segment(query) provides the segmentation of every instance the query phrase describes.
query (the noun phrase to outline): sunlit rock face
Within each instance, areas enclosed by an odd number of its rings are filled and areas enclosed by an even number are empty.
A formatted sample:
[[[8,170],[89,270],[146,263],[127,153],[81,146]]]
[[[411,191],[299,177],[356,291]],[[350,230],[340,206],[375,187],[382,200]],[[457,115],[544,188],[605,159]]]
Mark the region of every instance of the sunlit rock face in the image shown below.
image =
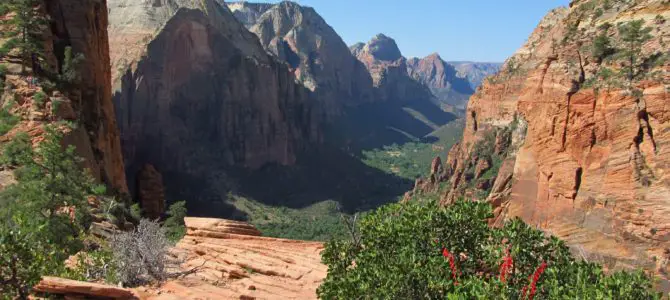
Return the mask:
[[[670,161],[668,106],[668,62],[640,66],[641,73],[632,83],[635,93],[624,84],[595,77],[605,68],[617,70],[626,64],[615,57],[601,60],[595,57],[589,47],[596,35],[606,33],[616,46],[619,38],[616,26],[605,29],[607,25],[642,20],[651,30],[652,38],[642,44],[639,55],[648,59],[667,53],[665,42],[670,32],[669,22],[661,20],[670,18],[670,8],[666,2],[647,0],[634,3],[617,2],[610,8],[592,7],[589,1],[573,1],[570,7],[553,10],[541,21],[524,46],[509,59],[497,75],[484,82],[468,103],[466,127],[461,142],[451,149],[441,177],[452,186],[443,196],[443,202],[448,203],[460,197],[486,199],[494,205],[496,218],[493,223],[498,225],[508,218],[518,217],[563,239],[593,260],[602,260],[609,269],[640,267],[657,272],[658,277],[667,285],[667,250],[670,246],[670,182],[666,175]],[[474,176],[482,158],[498,166],[497,174],[488,185],[479,186],[480,180]],[[481,145],[488,139],[492,155],[484,157]],[[496,163],[491,156],[503,159]]]

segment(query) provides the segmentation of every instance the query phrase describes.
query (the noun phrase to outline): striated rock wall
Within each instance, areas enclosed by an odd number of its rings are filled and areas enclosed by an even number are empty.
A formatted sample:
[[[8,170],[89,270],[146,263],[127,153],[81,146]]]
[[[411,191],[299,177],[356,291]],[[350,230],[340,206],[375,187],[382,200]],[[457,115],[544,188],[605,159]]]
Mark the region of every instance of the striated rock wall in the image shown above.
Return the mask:
[[[232,15],[229,10],[213,1],[169,1],[152,6],[147,2],[112,0],[110,4],[110,34],[117,43],[112,45],[115,67],[126,70],[118,74],[115,102],[128,174],[132,176],[146,163],[151,163],[161,171],[168,187],[178,190],[190,180],[201,189],[209,189],[200,185],[207,181],[220,179],[225,168],[233,166],[255,169],[269,163],[292,165],[296,159],[296,152],[307,142],[317,140],[316,119],[313,114],[311,92],[298,84],[286,65],[276,61],[265,52],[254,35],[245,29]],[[198,191],[188,197],[203,193]]]
[[[316,289],[327,274],[327,267],[321,263],[320,253],[323,248],[323,243],[261,237],[257,229],[246,223],[220,219],[198,218],[184,218],[188,233],[176,246],[173,252],[175,256],[184,261],[181,267],[186,271],[198,267],[196,272],[183,278],[169,281],[156,289],[149,290],[143,295],[143,299],[164,299],[166,294],[175,299],[316,299]]]
[[[603,261],[608,269],[640,267],[655,271],[667,289],[668,259],[667,254],[670,247],[670,183],[667,179],[670,135],[668,118],[669,64],[655,58],[667,56],[667,41],[669,32],[670,5],[665,1],[646,0],[634,2],[613,2],[609,8],[601,1],[573,1],[570,8],[560,8],[552,11],[541,21],[524,46],[508,60],[499,74],[487,80],[470,100],[466,114],[467,122],[462,141],[452,148],[445,163],[443,176],[450,186],[442,200],[447,203],[459,197],[486,199],[495,205],[496,224],[516,216],[563,239],[592,259]],[[595,57],[593,41],[597,35],[606,35],[619,55],[625,51],[616,25],[642,19],[651,36],[636,53],[642,63],[635,67],[637,75],[630,82],[621,71],[629,63],[616,54],[602,58]],[[611,77],[603,76],[612,70]]]
[[[81,76],[81,83],[66,93],[82,127],[66,138],[79,148],[94,176],[121,193],[127,193],[127,188],[119,137],[111,95],[111,82],[109,48],[107,29],[108,22],[106,1],[62,0],[45,0],[45,9],[50,18],[51,31],[47,36],[46,53],[47,61],[59,71],[63,63],[65,46],[72,47],[73,53],[83,55],[85,60],[78,70]]]

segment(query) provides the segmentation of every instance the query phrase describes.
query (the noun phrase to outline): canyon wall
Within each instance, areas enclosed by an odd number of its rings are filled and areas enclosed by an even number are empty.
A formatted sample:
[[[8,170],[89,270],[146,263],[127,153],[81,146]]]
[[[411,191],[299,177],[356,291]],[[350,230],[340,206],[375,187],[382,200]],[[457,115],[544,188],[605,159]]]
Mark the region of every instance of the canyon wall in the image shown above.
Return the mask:
[[[45,0],[45,9],[50,18],[51,31],[46,38],[46,60],[60,72],[63,65],[65,47],[71,47],[73,53],[83,55],[85,61],[79,67],[81,82],[66,92],[68,100],[72,107],[81,126],[66,137],[66,142],[76,145],[80,154],[87,159],[87,166],[95,177],[122,194],[127,192],[126,180],[114,108],[111,95],[111,79],[108,36],[107,31],[108,22],[106,1],[62,0]]]
[[[296,82],[287,65],[277,61],[266,53],[255,36],[236,20],[229,10],[213,1],[167,1],[163,2],[112,0],[110,4],[110,39],[114,41],[111,48],[116,87],[114,98],[117,111],[117,119],[122,135],[123,152],[132,189],[136,173],[146,164],[151,164],[164,175],[166,195],[173,198],[208,194],[215,198],[205,200],[220,203],[227,192],[226,170],[232,167],[256,169],[268,163],[291,165],[296,161],[296,152],[306,143],[317,140],[316,119],[312,112],[312,92]],[[202,190],[221,189],[206,193]]]
[[[602,260],[609,269],[640,267],[657,272],[667,288],[668,261],[670,243],[670,180],[667,175],[670,158],[670,123],[668,111],[669,71],[667,43],[669,32],[670,4],[666,1],[585,1],[572,1],[570,7],[553,10],[542,20],[523,47],[507,60],[501,72],[487,80],[470,100],[466,111],[467,122],[462,141],[452,148],[445,163],[431,178],[418,181],[414,193],[436,188],[439,183],[448,185],[442,197],[445,204],[460,198],[487,200],[494,205],[496,219],[491,222],[498,226],[506,219],[518,217],[566,241],[589,259]],[[630,26],[634,20],[642,20],[643,25],[636,38],[630,38]],[[631,66],[630,53],[635,55]]]

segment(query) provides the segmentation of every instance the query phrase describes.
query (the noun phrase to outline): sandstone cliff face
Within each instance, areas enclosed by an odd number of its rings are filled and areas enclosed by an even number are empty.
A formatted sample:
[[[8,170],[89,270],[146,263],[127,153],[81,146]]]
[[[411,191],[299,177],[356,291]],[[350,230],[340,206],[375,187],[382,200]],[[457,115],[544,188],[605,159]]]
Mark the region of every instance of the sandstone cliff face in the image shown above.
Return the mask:
[[[296,82],[286,65],[277,62],[265,52],[254,35],[246,30],[232,15],[229,10],[213,1],[171,1],[163,2],[110,0],[110,36],[118,43],[112,44],[113,62],[119,70],[128,66],[123,72],[117,74],[118,89],[114,95],[126,164],[130,176],[146,163],[150,163],[163,172],[167,187],[178,190],[189,181],[203,189],[224,185],[223,170],[230,166],[257,168],[267,163],[292,164],[301,145],[316,138],[316,122],[313,116],[309,91]],[[193,194],[203,194],[201,190]]]
[[[122,155],[111,95],[111,85],[107,30],[107,7],[105,1],[63,0],[45,1],[45,8],[51,22],[51,33],[47,36],[46,55],[51,65],[62,68],[65,46],[71,46],[74,54],[81,54],[86,58],[80,69],[81,83],[69,92],[67,101],[78,114],[78,120],[82,127],[66,137],[69,142],[75,144],[82,156],[86,158],[93,175],[121,193],[127,193],[127,188]],[[67,114],[60,117],[73,118],[72,114]],[[58,94],[54,96],[64,101]]]
[[[419,82],[430,88],[431,91],[441,103],[454,106],[460,109],[464,109],[468,99],[474,92],[474,90],[466,79],[459,77],[454,67],[444,61],[437,53],[434,53],[422,59],[416,58],[412,58],[407,61],[407,71],[410,76]]]
[[[313,8],[301,6],[292,2],[285,1],[271,7],[258,17],[254,25],[250,27],[250,31],[257,35],[263,47],[279,59],[288,63],[299,81],[310,90],[317,93],[318,97],[320,114],[330,118],[341,114],[344,108],[372,101],[372,81],[365,67],[350,52],[347,46],[340,37]],[[240,4],[230,4],[232,9]]]
[[[653,59],[667,54],[670,6],[666,1],[646,0],[633,3],[611,1],[610,8],[599,1],[572,1],[570,9],[556,9],[545,17],[523,47],[508,60],[500,73],[486,82],[470,100],[466,114],[467,122],[462,142],[451,149],[441,175],[451,186],[442,199],[446,203],[460,197],[487,199],[494,204],[497,224],[506,219],[518,216],[582,249],[592,259],[604,259],[607,268],[643,267],[657,272],[667,285],[668,264],[667,250],[670,246],[670,183],[667,178],[669,154],[668,86],[670,65]],[[629,89],[625,75],[616,75],[627,63],[614,55],[601,59],[594,57],[592,42],[597,35],[604,34],[623,52],[616,24],[642,19],[651,29],[652,38],[644,42],[637,54],[645,63],[636,67],[637,73]],[[613,70],[613,77],[602,77],[608,70]]]

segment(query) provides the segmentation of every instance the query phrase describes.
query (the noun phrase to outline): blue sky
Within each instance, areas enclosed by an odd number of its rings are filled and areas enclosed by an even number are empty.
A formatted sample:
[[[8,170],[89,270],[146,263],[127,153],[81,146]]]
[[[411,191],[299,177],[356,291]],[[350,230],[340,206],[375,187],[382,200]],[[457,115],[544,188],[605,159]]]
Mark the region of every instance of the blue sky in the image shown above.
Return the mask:
[[[404,55],[408,57],[422,57],[437,51],[446,60],[467,60],[491,62],[502,62],[520,47],[541,19],[550,9],[568,5],[569,0],[390,0],[301,0],[295,2],[312,7],[335,29],[348,45],[358,42],[365,42],[378,33],[383,33],[395,39]],[[247,2],[280,2],[259,0]]]

